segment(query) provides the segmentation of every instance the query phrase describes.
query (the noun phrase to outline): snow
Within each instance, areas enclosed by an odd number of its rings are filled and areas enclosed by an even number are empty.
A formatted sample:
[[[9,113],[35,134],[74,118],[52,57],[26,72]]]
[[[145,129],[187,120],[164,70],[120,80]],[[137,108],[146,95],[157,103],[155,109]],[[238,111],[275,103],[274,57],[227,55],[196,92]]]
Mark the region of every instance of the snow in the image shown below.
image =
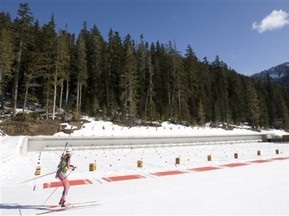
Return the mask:
[[[46,215],[209,215],[246,215],[250,214],[259,215],[289,215],[288,199],[289,189],[289,154],[288,143],[247,142],[218,142],[208,145],[204,143],[197,145],[174,145],[162,147],[121,148],[86,150],[74,150],[71,161],[77,168],[69,174],[69,180],[84,180],[90,184],[83,184],[69,187],[68,201],[72,203],[96,200],[99,204],[94,206],[51,212]],[[0,136],[1,162],[0,167],[1,173],[0,178],[1,184],[0,215],[31,215],[44,214],[47,210],[42,206],[52,206],[57,204],[61,195],[62,187],[43,188],[45,184],[59,181],[52,175],[44,175],[55,170],[62,152],[58,151],[29,152],[25,155],[21,155],[19,150],[26,136]],[[86,118],[89,122],[84,124],[80,130],[76,130],[70,135],[58,132],[54,137],[67,136],[105,136],[109,137],[126,136],[136,137],[143,136],[168,136],[226,134],[251,134],[258,133],[240,127],[233,130],[226,130],[214,128],[207,126],[203,128],[175,125],[165,122],[159,127],[121,127],[105,121],[95,121],[90,118]],[[106,181],[114,177],[127,175],[140,176],[142,178],[119,181]],[[262,131],[275,136],[287,135],[286,131],[276,130]],[[34,175],[37,166],[41,166],[41,176]],[[198,171],[197,168],[213,167],[215,170]],[[167,171],[181,174],[169,175],[156,175]],[[96,171],[89,171],[89,166],[93,162],[96,166]],[[225,165],[231,164],[240,165],[235,167]],[[137,166],[139,161],[143,162],[141,167]],[[233,158],[236,153],[239,158]],[[211,155],[211,162],[207,159]],[[178,157],[180,164],[176,163]],[[259,150],[261,155],[256,154]]]

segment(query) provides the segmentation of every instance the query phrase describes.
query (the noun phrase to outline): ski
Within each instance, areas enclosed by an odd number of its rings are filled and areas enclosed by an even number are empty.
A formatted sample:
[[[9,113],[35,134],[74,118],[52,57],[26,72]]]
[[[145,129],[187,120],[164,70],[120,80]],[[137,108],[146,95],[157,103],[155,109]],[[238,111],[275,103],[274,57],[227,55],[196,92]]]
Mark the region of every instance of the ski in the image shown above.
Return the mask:
[[[73,210],[71,209],[81,208],[90,207],[99,205],[101,203],[98,201],[89,201],[85,202],[70,203],[66,206],[64,207],[58,206],[60,205],[46,207],[45,210],[47,211],[36,213],[36,215],[40,215],[47,214],[60,211]]]

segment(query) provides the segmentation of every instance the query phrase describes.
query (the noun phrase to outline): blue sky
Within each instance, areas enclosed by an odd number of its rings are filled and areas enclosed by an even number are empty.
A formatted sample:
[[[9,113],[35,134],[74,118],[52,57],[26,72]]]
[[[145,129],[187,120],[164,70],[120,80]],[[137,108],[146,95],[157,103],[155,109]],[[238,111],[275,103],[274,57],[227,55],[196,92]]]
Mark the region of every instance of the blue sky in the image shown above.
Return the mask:
[[[165,44],[172,40],[176,42],[177,50],[184,54],[187,45],[191,45],[197,57],[201,60],[206,56],[210,63],[217,56],[229,66],[241,74],[250,75],[285,62],[289,62],[289,0],[27,0],[33,15],[41,24],[48,23],[53,12],[58,29],[64,28],[67,23],[69,32],[79,34],[85,21],[90,29],[95,23],[106,41],[110,27],[124,38],[129,33],[136,42],[139,42],[142,33],[148,43],[159,41]],[[22,0],[0,0],[0,11],[9,12],[14,20],[17,15],[17,11]]]

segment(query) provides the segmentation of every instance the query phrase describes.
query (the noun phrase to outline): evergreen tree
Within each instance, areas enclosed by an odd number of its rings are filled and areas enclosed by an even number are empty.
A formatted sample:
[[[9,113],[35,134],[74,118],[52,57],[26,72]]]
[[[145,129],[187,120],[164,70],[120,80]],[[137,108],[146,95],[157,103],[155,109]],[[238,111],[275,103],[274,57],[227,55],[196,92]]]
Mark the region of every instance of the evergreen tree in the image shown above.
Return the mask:
[[[138,94],[137,89],[138,85],[137,68],[137,61],[135,55],[133,43],[131,39],[130,35],[127,35],[124,41],[125,56],[124,65],[124,69],[120,77],[120,83],[121,93],[120,97],[121,101],[121,104],[123,104],[123,109],[122,107],[124,117],[128,115],[130,118],[137,113]]]
[[[120,86],[120,74],[122,73],[124,65],[124,51],[122,43],[122,41],[118,32],[114,32],[111,28],[108,35],[108,42],[106,62],[106,66],[107,70],[104,76],[105,76],[106,90],[106,102],[107,112],[109,115],[113,115],[119,112],[120,104],[121,104],[120,99],[120,93],[121,95]]]
[[[55,92],[55,78],[57,70],[56,71],[57,53],[57,35],[55,31],[55,26],[54,17],[52,14],[50,21],[42,27],[41,32],[41,36],[43,45],[41,47],[41,63],[42,61],[41,70],[42,80],[43,94],[45,99],[46,119],[50,118],[49,117],[49,112],[54,110],[53,109],[53,104]]]
[[[69,67],[65,77],[66,82],[65,88],[66,86],[65,101],[65,106],[67,109],[72,107],[75,103],[76,100],[74,99],[76,98],[75,93],[77,93],[72,90],[77,88],[73,86],[76,82],[75,79],[77,72],[77,52],[75,40],[75,36],[74,34],[70,35],[69,33],[68,38],[68,43],[70,60]]]
[[[154,43],[152,43],[150,47],[150,51],[151,59],[153,70],[153,74],[152,85],[154,89],[153,94],[154,92],[154,94],[153,98],[156,115],[158,118],[162,119],[163,113],[162,99],[161,97],[162,93],[161,88],[162,81],[161,76],[161,68],[159,58],[159,54]]]
[[[245,96],[248,110],[247,111],[247,118],[251,123],[252,126],[256,128],[257,127],[259,126],[260,120],[260,105],[258,95],[255,87],[251,80],[248,80],[245,84]]]
[[[170,83],[171,75],[171,59],[170,59],[166,49],[165,49],[164,45],[157,42],[156,45],[156,50],[157,66],[155,70],[156,78],[157,78],[155,86],[156,86],[156,93],[157,91],[156,97],[158,100],[157,104],[157,108],[162,117],[162,120],[168,120],[171,116],[170,117],[171,103]]]
[[[21,3],[18,12],[19,19],[18,17],[16,18],[14,27],[16,44],[17,49],[16,70],[15,68],[14,80],[13,101],[13,116],[17,115],[16,114],[17,103],[18,97],[18,92],[19,78],[21,67],[22,55],[25,54],[28,38],[32,37],[31,36],[31,29],[33,21],[32,13],[31,12],[28,3]]]
[[[266,84],[265,86],[264,83],[258,81],[256,84],[255,84],[258,95],[260,107],[260,127],[263,128],[269,128],[270,123],[269,120],[270,120],[268,114],[267,100],[271,100],[267,97],[269,97],[268,92],[266,88]]]
[[[57,90],[60,85],[59,111],[61,112],[62,106],[63,83],[64,79],[67,77],[67,73],[69,66],[70,59],[68,41],[67,35],[66,31],[62,30],[61,30],[56,40],[56,55],[54,77],[54,89],[53,106],[52,119],[56,118],[55,117],[57,95]]]
[[[82,100],[82,89],[85,84],[86,86],[87,74],[87,56],[86,51],[85,33],[86,29],[84,25],[84,29],[81,32],[77,40],[76,47],[77,45],[77,63],[78,61],[77,70],[78,74],[77,75],[77,83],[76,110],[76,117],[78,117],[81,108]]]
[[[203,63],[202,61],[199,66],[198,72],[198,76],[201,84],[200,91],[200,105],[204,107],[204,116],[201,114],[199,114],[199,124],[203,125],[206,121],[212,121],[213,117],[213,108],[212,103],[213,105],[213,101],[212,82],[212,76],[209,68],[210,66],[209,64],[205,59]]]
[[[93,115],[94,115],[99,111],[101,107],[99,103],[99,100],[101,100],[102,93],[104,93],[102,89],[101,88],[101,76],[103,69],[103,59],[104,41],[99,31],[95,25],[92,29],[88,36],[86,46],[87,51],[88,67],[88,71],[87,90],[86,95],[87,93],[87,102],[90,106],[86,106],[90,109],[89,112]]]
[[[147,76],[147,84],[146,91],[144,115],[148,120],[152,120],[157,119],[158,116],[156,112],[155,103],[155,93],[153,80],[154,78],[154,69],[152,63],[151,55],[148,52],[146,60]]]
[[[289,106],[289,99],[288,88],[286,89],[287,91],[282,90],[284,89],[279,89],[280,95],[284,96],[282,98],[281,104],[283,105],[280,106],[280,110],[282,114],[283,120],[283,129],[288,130],[289,128],[289,108],[288,110]]]
[[[190,118],[190,116],[188,106],[188,100],[187,91],[188,87],[187,82],[184,66],[182,57],[181,56],[177,50],[174,42],[174,47],[172,51],[173,63],[173,70],[172,85],[175,90],[172,94],[172,98],[173,104],[172,108],[175,110],[170,114],[176,116],[178,120],[182,120],[182,121],[191,119]]]
[[[0,15],[0,45],[1,49],[0,56],[0,106],[1,104],[0,109],[4,109],[4,100],[5,84],[8,80],[12,78],[12,66],[14,58],[13,51],[13,41],[10,16],[1,12]]]
[[[233,123],[237,124],[237,123],[246,121],[245,116],[246,111],[245,110],[246,105],[245,102],[244,88],[242,80],[238,74],[235,71],[231,70],[228,74],[228,92],[229,106],[231,111],[232,119]]]
[[[137,61],[138,68],[137,66],[138,80],[138,87],[137,91],[140,99],[142,100],[139,100],[138,109],[139,107],[138,113],[141,117],[142,116],[146,113],[147,97],[146,99],[148,83],[147,82],[147,75],[148,71],[147,66],[147,51],[146,49],[144,39],[142,34],[140,37],[140,43],[138,47],[137,54]]]
[[[41,68],[41,62],[40,47],[41,47],[39,42],[40,38],[40,29],[39,24],[37,21],[33,27],[31,36],[26,44],[27,50],[24,56],[22,61],[24,66],[22,68],[23,73],[24,95],[23,109],[23,113],[25,112],[28,100],[30,101],[37,102],[38,104],[39,101],[35,94],[29,94],[29,91],[31,87],[35,88],[39,86],[38,85],[32,82],[36,79],[40,77],[41,73],[40,74]]]
[[[269,120],[269,124],[270,126],[274,126],[274,122],[276,117],[276,107],[275,98],[279,96],[276,94],[274,85],[270,79],[268,79],[265,86],[267,94],[268,95],[263,95],[263,97],[266,96],[266,105],[268,112]]]
[[[201,103],[200,92],[200,84],[203,83],[198,80],[198,70],[199,72],[198,65],[198,61],[193,50],[190,45],[188,45],[186,51],[184,62],[184,66],[186,75],[187,90],[188,100],[188,105],[191,117],[192,117],[193,121],[193,122],[197,122],[202,124],[204,121],[204,113],[203,106]],[[201,111],[201,113],[198,112]]]
[[[214,100],[213,104],[214,110],[214,117],[213,121],[218,122],[229,122],[231,114],[230,115],[228,96],[228,91],[227,72],[228,74],[227,66],[221,61],[220,61],[218,56],[217,56],[211,67],[212,73],[212,90],[214,94]]]
[[[69,78],[70,60],[71,62],[70,51],[70,43],[71,39],[66,30],[61,30],[59,38],[59,54],[64,55],[59,58],[61,74],[60,72],[60,89],[59,106],[59,110],[62,110],[63,98],[64,86],[64,81],[68,87]]]

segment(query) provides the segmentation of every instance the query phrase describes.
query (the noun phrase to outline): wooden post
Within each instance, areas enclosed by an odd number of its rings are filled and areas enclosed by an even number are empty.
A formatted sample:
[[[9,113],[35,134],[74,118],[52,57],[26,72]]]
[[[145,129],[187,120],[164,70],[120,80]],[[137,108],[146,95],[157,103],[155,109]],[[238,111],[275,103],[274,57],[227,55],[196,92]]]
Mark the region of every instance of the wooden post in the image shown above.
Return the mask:
[[[175,164],[180,164],[180,158],[178,156],[175,160]]]
[[[137,166],[138,168],[142,168],[143,166],[143,162],[140,160],[137,161]]]
[[[208,155],[207,158],[208,161],[211,161],[212,160],[211,155]]]

